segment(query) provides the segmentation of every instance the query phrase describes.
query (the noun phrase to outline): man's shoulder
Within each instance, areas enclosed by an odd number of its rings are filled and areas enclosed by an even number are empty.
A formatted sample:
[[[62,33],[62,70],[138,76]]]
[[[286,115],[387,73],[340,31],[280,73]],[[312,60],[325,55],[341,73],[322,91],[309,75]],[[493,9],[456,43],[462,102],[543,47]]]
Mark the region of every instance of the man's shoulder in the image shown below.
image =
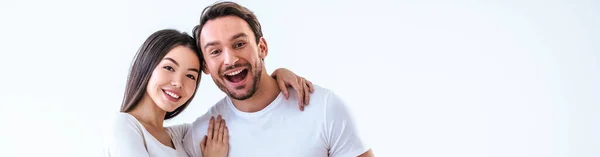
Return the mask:
[[[333,91],[327,88],[317,85],[313,85],[314,87],[314,92],[310,95],[313,96],[311,95],[320,96],[326,96],[332,93],[333,93]]]
[[[310,99],[309,106],[313,105],[317,107],[326,113],[337,112],[339,112],[336,110],[340,108],[345,108],[346,104],[346,102],[337,94],[333,91],[329,89],[320,86],[314,85],[315,90],[314,91],[311,95]]]
[[[317,85],[313,84],[314,88],[314,92],[310,94],[309,100],[309,104],[305,107],[305,111],[303,112],[309,112],[307,113],[315,112],[319,114],[323,112],[323,111],[327,111],[324,109],[329,105],[330,101],[329,102],[330,97],[335,96],[334,92],[331,90],[327,88]],[[285,100],[284,100],[288,105],[290,108],[297,109],[297,105],[294,104],[298,104],[298,98],[297,94],[295,90],[291,88],[288,89],[289,93],[289,99]]]
[[[196,128],[200,126],[206,126],[208,123],[211,117],[215,116],[215,117],[221,114],[226,112],[228,109],[228,97],[224,97],[224,98],[220,100],[214,105],[204,114],[196,119],[192,124],[192,128]]]
[[[315,103],[322,103],[327,97],[333,93],[333,91],[327,88],[317,85],[313,84],[314,90],[314,92],[310,94],[310,102],[311,104],[314,100]],[[297,93],[293,88],[289,87],[288,89],[290,98],[294,99],[294,101],[297,101],[298,99]]]

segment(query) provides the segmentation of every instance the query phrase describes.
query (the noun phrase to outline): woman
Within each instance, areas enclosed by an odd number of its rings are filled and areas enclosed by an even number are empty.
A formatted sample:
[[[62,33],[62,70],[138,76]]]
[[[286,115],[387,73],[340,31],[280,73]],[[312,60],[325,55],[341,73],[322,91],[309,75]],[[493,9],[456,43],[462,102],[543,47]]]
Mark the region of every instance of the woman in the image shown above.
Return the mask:
[[[172,118],[181,113],[192,100],[196,92],[201,77],[200,72],[204,65],[202,56],[198,51],[194,39],[188,35],[175,30],[166,29],[158,31],[149,36],[137,53],[128,78],[121,113],[118,114],[111,131],[107,139],[106,156],[125,156],[129,157],[146,156],[169,156],[173,157],[186,156],[182,143],[183,136],[187,131],[190,124],[185,124],[168,127],[163,127],[164,120]],[[302,93],[307,88],[313,90],[310,82],[286,69],[277,69],[272,75],[279,83],[281,89],[287,97],[287,86],[291,86],[296,90],[300,97],[308,97],[309,93]],[[220,145],[209,143],[202,144],[202,149],[206,156],[226,156],[228,140],[222,140]],[[224,120],[218,118],[213,124],[225,124]],[[219,125],[220,130],[226,129],[226,125]],[[221,136],[227,135],[227,131],[219,132]],[[307,105],[302,101],[300,105]]]

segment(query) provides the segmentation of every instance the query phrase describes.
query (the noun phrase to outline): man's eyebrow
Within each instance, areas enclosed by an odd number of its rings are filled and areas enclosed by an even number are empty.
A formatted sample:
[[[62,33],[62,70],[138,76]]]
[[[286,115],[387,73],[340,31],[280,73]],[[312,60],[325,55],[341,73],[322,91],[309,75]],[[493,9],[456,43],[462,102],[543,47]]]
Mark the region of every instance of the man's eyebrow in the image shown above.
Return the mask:
[[[234,40],[241,37],[247,37],[248,35],[242,32],[243,33],[239,33],[233,36],[230,40]]]
[[[214,42],[209,42],[204,45],[204,49],[205,49],[209,46],[212,46],[220,44],[218,41],[212,41]]]
[[[239,33],[233,36],[232,37],[230,40],[234,40],[238,38],[245,37],[249,36],[247,34],[242,32],[243,33]],[[203,49],[205,49],[210,46],[218,45],[221,43],[217,41],[213,41],[211,42],[206,43],[203,47],[205,48]]]

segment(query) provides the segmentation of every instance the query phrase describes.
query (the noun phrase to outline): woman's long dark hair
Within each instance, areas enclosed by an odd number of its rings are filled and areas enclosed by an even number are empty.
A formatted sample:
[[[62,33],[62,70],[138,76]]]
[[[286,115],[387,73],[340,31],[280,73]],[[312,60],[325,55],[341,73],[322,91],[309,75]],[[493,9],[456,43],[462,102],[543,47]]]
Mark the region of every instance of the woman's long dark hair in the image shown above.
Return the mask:
[[[195,40],[190,35],[171,29],[164,29],[156,32],[149,36],[140,48],[136,54],[128,77],[124,96],[121,108],[121,112],[129,112],[136,107],[145,93],[150,78],[154,70],[159,63],[170,50],[177,46],[185,46],[193,50],[200,61],[200,65],[199,69],[203,69],[204,61],[202,56],[199,52]],[[201,79],[201,75],[198,75],[198,79],[196,81],[196,88],[190,99],[181,106],[171,112],[167,112],[164,118],[166,120],[174,117],[181,113],[189,104],[194,97]]]

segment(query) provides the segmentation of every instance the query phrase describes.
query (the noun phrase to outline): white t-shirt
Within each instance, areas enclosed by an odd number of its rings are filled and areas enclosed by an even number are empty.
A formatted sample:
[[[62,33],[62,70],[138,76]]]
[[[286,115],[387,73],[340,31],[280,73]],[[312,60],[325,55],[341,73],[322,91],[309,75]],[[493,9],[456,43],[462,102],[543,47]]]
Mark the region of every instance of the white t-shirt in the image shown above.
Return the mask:
[[[127,113],[119,113],[116,117],[111,130],[106,136],[105,155],[107,157],[186,157],[188,156],[184,149],[182,141],[183,137],[190,127],[190,124],[185,124],[166,127],[166,129],[175,147],[175,149],[165,145],[160,142],[146,130],[144,126],[134,117]]]
[[[358,156],[370,149],[360,138],[353,120],[343,101],[332,92],[316,85],[315,90],[311,95],[309,104],[303,112],[298,109],[298,99],[295,92],[290,91],[288,100],[281,94],[265,108],[254,113],[243,112],[235,108],[230,98],[226,97],[220,101],[205,114],[197,119],[184,137],[184,145],[188,154],[193,157],[200,157],[201,153],[199,144],[207,132],[210,117],[220,115],[225,119],[229,131],[230,148],[229,157],[247,157],[251,156],[262,157],[291,157],[295,156],[304,157],[341,157]]]

